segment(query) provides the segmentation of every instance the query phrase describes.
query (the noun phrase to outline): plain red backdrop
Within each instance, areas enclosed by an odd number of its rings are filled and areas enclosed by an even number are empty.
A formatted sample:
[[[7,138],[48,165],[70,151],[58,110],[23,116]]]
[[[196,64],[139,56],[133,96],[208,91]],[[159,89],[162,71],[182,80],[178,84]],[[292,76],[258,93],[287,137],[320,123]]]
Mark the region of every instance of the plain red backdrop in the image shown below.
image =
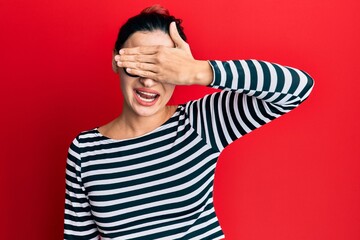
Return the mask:
[[[215,206],[227,240],[341,240],[360,240],[360,198],[359,103],[360,3],[356,0],[321,0],[185,1],[158,1],[173,14],[182,18],[195,57],[201,59],[260,59],[300,68],[310,73],[316,81],[314,91],[308,100],[297,109],[239,140],[224,151],[218,163],[215,182]],[[1,198],[0,229],[1,239],[62,240],[64,192],[64,172],[67,148],[78,132],[103,124],[117,116],[121,110],[121,97],[118,77],[111,71],[111,51],[120,25],[129,17],[155,2],[151,1],[110,1],[80,0],[46,1],[0,0],[0,43],[1,115],[0,122],[2,127],[0,180]],[[211,90],[197,87],[180,87],[171,102],[178,103],[200,97]]]

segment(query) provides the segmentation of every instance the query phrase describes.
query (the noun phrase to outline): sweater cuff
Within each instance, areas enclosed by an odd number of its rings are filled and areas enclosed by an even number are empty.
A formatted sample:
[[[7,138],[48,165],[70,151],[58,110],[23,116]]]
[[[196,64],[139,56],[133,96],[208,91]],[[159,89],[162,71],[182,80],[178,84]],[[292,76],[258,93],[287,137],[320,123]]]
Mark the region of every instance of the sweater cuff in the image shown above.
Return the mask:
[[[215,60],[208,60],[208,62],[212,69],[213,74],[213,78],[212,82],[207,86],[209,87],[218,87],[220,83],[221,75],[220,69],[219,69],[218,65]]]

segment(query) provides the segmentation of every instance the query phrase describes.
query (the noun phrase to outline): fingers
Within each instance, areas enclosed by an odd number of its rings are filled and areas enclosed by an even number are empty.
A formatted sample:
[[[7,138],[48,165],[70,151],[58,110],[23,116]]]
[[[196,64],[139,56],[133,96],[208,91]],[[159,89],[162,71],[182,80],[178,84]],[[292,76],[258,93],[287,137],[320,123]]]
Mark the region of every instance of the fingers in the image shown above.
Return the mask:
[[[150,78],[156,80],[156,73],[158,72],[158,68],[159,67],[152,63],[154,58],[153,55],[116,55],[114,58],[118,67],[125,68],[127,72],[133,75]],[[128,50],[133,50],[138,51],[140,49],[125,49]]]
[[[158,80],[158,76],[157,73],[150,71],[143,70],[130,68],[126,68],[126,71],[131,74],[134,75],[139,76],[144,78],[148,78],[152,79],[156,81]]]
[[[117,55],[114,57],[115,61],[120,62],[134,62],[147,63],[151,63],[155,62],[155,56],[153,55]]]
[[[183,49],[188,48],[188,44],[182,39],[177,29],[176,24],[175,22],[171,22],[169,32],[170,32],[170,36],[174,43],[177,48],[181,48]]]
[[[156,53],[159,51],[159,47],[161,46],[139,46],[141,47],[127,48],[122,48],[119,52],[120,55],[137,55],[141,54],[146,55],[151,55]]]
[[[159,61],[159,55],[158,53],[165,47],[160,45],[158,46],[143,46],[131,48],[124,48],[119,51],[119,55],[114,55],[114,59],[118,64],[118,62],[127,63],[131,62],[142,63],[153,63],[153,64]]]
[[[131,62],[119,62],[121,61],[117,62],[117,66],[123,68],[131,69],[132,70],[149,71],[153,72],[157,72],[158,68],[156,65],[147,63]]]

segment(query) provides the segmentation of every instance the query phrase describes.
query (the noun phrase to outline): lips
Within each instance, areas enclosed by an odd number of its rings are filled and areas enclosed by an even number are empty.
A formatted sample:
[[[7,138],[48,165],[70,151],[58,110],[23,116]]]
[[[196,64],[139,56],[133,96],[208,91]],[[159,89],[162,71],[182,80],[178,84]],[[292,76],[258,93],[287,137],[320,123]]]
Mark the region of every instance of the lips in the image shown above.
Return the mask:
[[[139,104],[146,106],[150,106],[155,104],[158,99],[160,95],[160,94],[153,90],[147,89],[139,89],[139,88],[134,90],[135,96]]]

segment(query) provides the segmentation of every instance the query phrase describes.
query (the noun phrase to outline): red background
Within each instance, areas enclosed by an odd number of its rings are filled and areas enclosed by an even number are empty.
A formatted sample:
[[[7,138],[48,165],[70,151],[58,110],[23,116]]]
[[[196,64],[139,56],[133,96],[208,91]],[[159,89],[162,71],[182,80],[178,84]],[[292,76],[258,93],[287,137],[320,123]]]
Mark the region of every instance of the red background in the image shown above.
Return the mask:
[[[201,59],[244,59],[253,58],[293,66],[307,71],[317,82],[309,99],[299,108],[243,138],[225,150],[218,163],[215,184],[215,206],[227,240],[300,240],[337,239],[360,240],[360,196],[359,105],[360,70],[359,63],[360,23],[359,0],[323,0],[193,1],[160,1],[172,14],[181,17],[195,57]],[[64,171],[67,148],[78,132],[106,123],[117,116],[121,110],[121,97],[118,77],[111,71],[111,52],[120,24],[154,1],[110,1],[80,0],[73,1],[9,0],[0,2],[0,31],[1,127],[0,207],[1,205],[0,224],[1,239],[24,239],[51,240],[62,239],[64,191]],[[182,88],[177,89],[173,102],[178,103],[201,96],[209,90],[200,87]]]

